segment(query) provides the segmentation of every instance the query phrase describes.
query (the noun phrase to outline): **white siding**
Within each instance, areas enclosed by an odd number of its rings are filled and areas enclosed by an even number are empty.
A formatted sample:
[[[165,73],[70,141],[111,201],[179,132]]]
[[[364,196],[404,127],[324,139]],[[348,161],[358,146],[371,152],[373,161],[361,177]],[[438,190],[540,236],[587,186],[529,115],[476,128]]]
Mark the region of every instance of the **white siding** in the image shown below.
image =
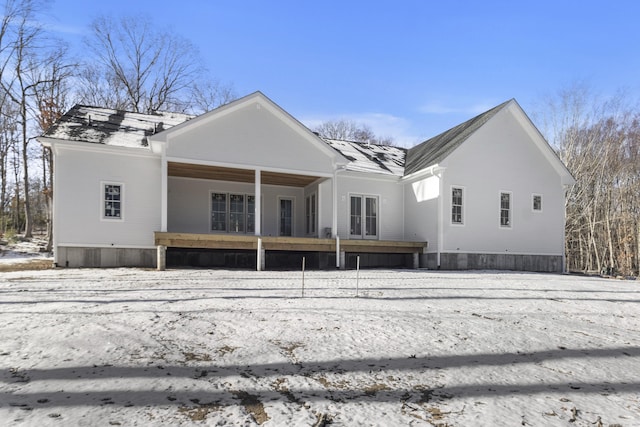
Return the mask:
[[[322,150],[318,147],[323,142],[317,141],[317,145],[311,142],[312,135],[303,135],[268,109],[257,103],[251,103],[229,114],[219,117],[213,116],[208,121],[204,120],[196,126],[170,137],[166,155],[171,158],[191,159],[203,162],[227,163],[231,165],[245,165],[249,167],[262,167],[270,169],[278,169],[302,171],[311,175],[315,173],[333,174],[332,159],[328,153],[330,149]]]
[[[345,174],[338,174],[338,190],[337,194],[338,216],[338,233],[341,239],[349,239],[349,221],[350,195],[355,194],[370,196],[375,196],[379,198],[378,224],[379,240],[402,240],[404,232],[404,220],[403,216],[404,204],[404,196],[402,186],[395,177],[389,180],[366,177],[360,177],[356,175],[349,175]]]
[[[561,255],[563,250],[564,193],[559,176],[510,110],[502,111],[475,133],[441,164],[446,167],[443,185],[444,218],[443,223],[443,252],[540,254]],[[451,186],[464,186],[464,225],[451,225]],[[499,202],[500,192],[510,192],[512,196],[512,228],[501,228],[499,220]],[[543,195],[543,212],[532,212],[532,194]]]
[[[430,176],[415,181],[404,184],[405,200],[405,226],[404,239],[411,241],[428,241],[428,251],[435,251],[437,243],[438,200],[440,196],[439,192],[440,178],[436,176]]]
[[[333,179],[322,181],[318,186],[319,204],[318,208],[319,210],[319,232],[321,233],[319,237],[326,237],[323,231],[327,228],[331,229],[333,221]]]
[[[168,232],[210,233],[210,201],[212,192],[232,193],[254,195],[255,191],[254,184],[184,178],[168,177]],[[294,220],[295,236],[300,237],[305,236],[304,207],[304,190],[300,188],[265,185],[261,186],[262,199],[262,236],[278,236],[278,199],[281,197],[294,198]]]
[[[121,151],[111,149],[81,150],[69,149],[58,146],[56,155],[55,186],[55,225],[56,241],[58,245],[121,247],[152,247],[154,243],[154,232],[160,230],[160,158],[132,155],[131,150]],[[112,182],[121,183],[124,187],[124,197],[122,201],[123,220],[102,220],[102,182]]]

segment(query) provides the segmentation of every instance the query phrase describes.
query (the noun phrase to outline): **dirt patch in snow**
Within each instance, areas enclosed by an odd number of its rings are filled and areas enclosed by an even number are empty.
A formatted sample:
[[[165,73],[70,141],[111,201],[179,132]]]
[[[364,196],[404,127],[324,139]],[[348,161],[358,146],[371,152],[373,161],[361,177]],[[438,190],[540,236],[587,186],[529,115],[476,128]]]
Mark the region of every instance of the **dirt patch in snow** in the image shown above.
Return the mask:
[[[232,391],[232,393],[236,398],[240,400],[241,404],[249,414],[251,414],[257,424],[261,425],[270,419],[266,412],[262,403],[258,398],[258,396],[256,396],[240,390],[241,391]]]
[[[21,271],[42,270],[53,269],[53,263],[51,259],[30,259],[24,261],[13,263],[4,264],[0,263],[0,272],[16,272]]]

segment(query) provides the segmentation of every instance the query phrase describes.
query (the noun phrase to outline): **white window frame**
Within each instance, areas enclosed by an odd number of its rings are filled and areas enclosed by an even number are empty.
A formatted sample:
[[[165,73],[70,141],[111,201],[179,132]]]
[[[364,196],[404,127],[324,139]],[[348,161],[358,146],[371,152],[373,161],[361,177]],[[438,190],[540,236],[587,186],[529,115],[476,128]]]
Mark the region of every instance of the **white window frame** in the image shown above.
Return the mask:
[[[100,190],[101,194],[100,199],[100,217],[102,221],[115,222],[120,222],[124,221],[124,214],[125,192],[125,187],[124,183],[120,182],[110,181],[100,181]],[[120,215],[116,217],[106,216],[105,213],[107,200],[106,199],[106,186],[120,186],[120,198],[119,202],[120,206]]]
[[[543,201],[543,195],[538,193],[533,193],[531,199],[531,206],[532,212],[539,213],[543,212],[543,206],[544,208]],[[536,196],[540,198],[540,207],[539,209],[535,209],[535,200]]]
[[[317,219],[318,207],[317,192],[309,193],[305,198],[305,231],[307,235],[312,236],[317,235]]]
[[[227,232],[231,234],[247,234],[247,195],[243,193],[229,193],[227,200],[228,205],[227,208]],[[242,219],[242,229],[238,230],[232,229],[232,213],[241,213]],[[242,197],[242,212],[232,212],[232,197]]]
[[[222,191],[215,191],[213,190],[209,192],[208,204],[209,214],[209,233],[228,233],[229,223],[228,219],[229,213],[229,193]],[[216,194],[220,194],[225,196],[225,211],[224,209],[225,215],[224,230],[213,230],[213,196]]]
[[[499,192],[498,203],[498,222],[500,229],[513,229],[513,209],[514,203],[513,192],[504,190]],[[502,223],[502,210],[503,212],[502,203],[502,194],[508,194],[509,196],[508,220],[508,224],[504,225]]]
[[[465,226],[465,217],[466,187],[457,185],[452,185],[450,188],[450,211],[449,209],[450,217],[450,224],[454,226]],[[460,207],[461,209],[460,215],[461,217],[461,222],[453,222],[453,206],[454,208],[453,199],[453,193],[454,189],[460,189],[462,192],[462,198]]]
[[[380,240],[380,230],[381,212],[380,195],[359,193],[349,193],[348,198],[349,202],[348,207],[347,226],[348,224],[350,238],[369,240]],[[351,234],[351,199],[358,196],[361,200],[361,234]],[[367,199],[374,199],[376,208],[375,213],[376,224],[375,231],[375,235],[366,235],[366,205]]]
[[[248,231],[249,210],[248,201],[249,197],[254,197],[254,204],[255,202],[255,195],[250,193],[227,191],[210,190],[208,202],[209,208],[209,233],[220,234],[228,234],[251,235],[255,234],[255,211],[254,214],[254,230]],[[214,194],[225,194],[225,230],[213,230],[213,213],[212,198]],[[231,196],[243,196],[243,203],[244,227],[243,231],[235,231],[230,229],[231,225]]]
[[[296,205],[296,201],[294,196],[277,196],[277,204],[276,208],[277,214],[276,219],[277,217],[277,224],[278,236],[285,237],[294,237],[296,234],[296,227],[295,229],[296,223],[295,219]],[[281,200],[291,200],[291,235],[282,235],[280,216],[281,214]]]

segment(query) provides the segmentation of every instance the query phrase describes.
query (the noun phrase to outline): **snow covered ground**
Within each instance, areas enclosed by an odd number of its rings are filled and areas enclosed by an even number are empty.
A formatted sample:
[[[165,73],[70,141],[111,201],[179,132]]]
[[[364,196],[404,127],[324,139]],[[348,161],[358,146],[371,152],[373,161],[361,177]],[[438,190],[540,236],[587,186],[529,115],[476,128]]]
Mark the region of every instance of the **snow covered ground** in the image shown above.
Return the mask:
[[[0,271],[7,270],[10,265],[22,264],[23,266],[32,265],[35,263],[41,263],[49,260],[53,263],[52,253],[45,253],[40,250],[46,246],[46,239],[40,238],[26,239],[18,239],[9,243],[0,239]]]
[[[572,276],[491,272],[361,271],[357,284],[355,271],[306,272],[303,298],[301,272],[264,272],[216,270],[62,269],[0,273],[0,419],[3,425],[28,426],[118,425],[345,426],[640,426],[640,286],[639,282]]]

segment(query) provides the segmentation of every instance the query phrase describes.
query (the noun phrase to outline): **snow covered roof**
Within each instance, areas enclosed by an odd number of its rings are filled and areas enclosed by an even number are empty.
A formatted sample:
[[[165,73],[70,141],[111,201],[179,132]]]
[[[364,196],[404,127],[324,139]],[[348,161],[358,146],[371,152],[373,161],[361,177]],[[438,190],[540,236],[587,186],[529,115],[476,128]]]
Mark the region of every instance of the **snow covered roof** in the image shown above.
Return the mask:
[[[147,137],[193,118],[193,116],[179,113],[159,112],[152,114],[137,113],[120,110],[80,105],[75,105],[44,133],[44,137],[52,138],[70,141],[76,141],[134,148],[143,148],[148,146]]]
[[[358,142],[328,139],[324,139],[327,144],[339,152],[350,161],[347,166],[347,170],[361,172],[374,173],[401,177],[404,173],[404,168],[406,153],[406,149],[392,146],[371,144]]]

